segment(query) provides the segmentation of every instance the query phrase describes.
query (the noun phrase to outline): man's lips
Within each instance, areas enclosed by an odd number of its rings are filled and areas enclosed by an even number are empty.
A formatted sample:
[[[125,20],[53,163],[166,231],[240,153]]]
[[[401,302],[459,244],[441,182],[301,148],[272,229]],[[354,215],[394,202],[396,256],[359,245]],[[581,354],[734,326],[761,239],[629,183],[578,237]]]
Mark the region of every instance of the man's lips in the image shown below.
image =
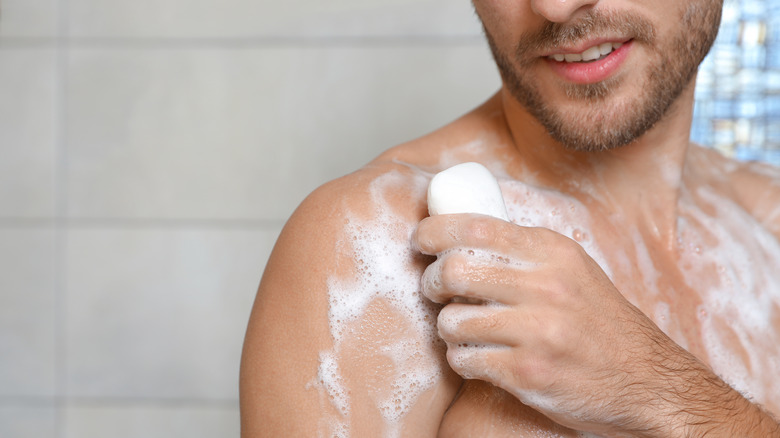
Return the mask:
[[[590,43],[588,48],[581,49],[577,48],[560,52],[547,54],[543,58],[551,68],[565,80],[571,82],[579,84],[590,84],[599,82],[609,78],[616,72],[626,59],[633,45],[633,39],[625,42],[606,41],[598,43]]]
[[[560,62],[565,61],[569,62],[592,61],[600,58],[609,54],[623,45],[624,41],[617,42],[611,41],[607,41],[599,43],[591,43],[588,48],[583,50],[572,49],[549,54],[547,57]]]

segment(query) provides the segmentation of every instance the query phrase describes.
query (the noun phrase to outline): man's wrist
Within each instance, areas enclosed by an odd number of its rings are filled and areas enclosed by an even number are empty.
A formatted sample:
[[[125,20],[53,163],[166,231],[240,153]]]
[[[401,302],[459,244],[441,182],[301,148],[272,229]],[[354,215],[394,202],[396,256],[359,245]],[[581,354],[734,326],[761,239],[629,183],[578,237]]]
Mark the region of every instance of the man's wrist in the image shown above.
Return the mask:
[[[634,436],[661,437],[739,437],[743,438],[760,437],[780,437],[780,425],[772,415],[746,398],[713,372],[710,368],[687,351],[669,339],[657,339],[654,350],[648,357],[654,358],[647,368],[645,394],[645,406],[637,406],[640,417],[636,424],[640,430],[627,431]]]
[[[684,426],[684,433],[679,436],[688,437],[724,437],[761,438],[780,437],[780,426],[770,414],[748,400],[732,389],[735,400],[725,402],[718,407],[714,406],[717,402],[713,399],[713,408],[706,417],[703,415],[689,416],[687,422]]]
[[[724,437],[759,438],[780,437],[780,425],[770,414],[735,390],[706,367],[702,366],[702,370],[688,382],[684,391],[676,390],[670,401],[670,412],[672,412],[669,433],[664,436],[676,437]]]

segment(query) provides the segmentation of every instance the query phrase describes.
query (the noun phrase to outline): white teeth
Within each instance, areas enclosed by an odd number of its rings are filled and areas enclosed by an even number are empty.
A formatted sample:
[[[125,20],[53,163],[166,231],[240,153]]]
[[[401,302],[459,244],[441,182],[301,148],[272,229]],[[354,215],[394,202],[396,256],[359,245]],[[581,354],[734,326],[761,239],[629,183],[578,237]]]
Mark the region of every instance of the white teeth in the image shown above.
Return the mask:
[[[623,43],[611,43],[607,42],[599,45],[591,47],[579,54],[554,54],[549,56],[549,58],[559,62],[585,62],[595,60],[610,53],[615,50],[621,47]]]
[[[584,52],[582,53],[581,57],[583,61],[589,61],[598,59],[601,55],[600,50],[600,46],[595,46],[588,49]]]

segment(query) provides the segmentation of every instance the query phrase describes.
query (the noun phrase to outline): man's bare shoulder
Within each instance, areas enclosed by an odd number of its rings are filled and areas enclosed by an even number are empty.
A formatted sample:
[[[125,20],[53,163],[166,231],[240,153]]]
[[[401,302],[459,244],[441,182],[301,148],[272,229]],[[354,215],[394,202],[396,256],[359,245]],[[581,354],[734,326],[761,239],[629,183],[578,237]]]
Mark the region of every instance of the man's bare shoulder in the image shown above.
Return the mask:
[[[425,214],[425,192],[430,173],[414,164],[390,159],[377,159],[356,171],[322,185],[306,198],[289,220],[287,227],[313,226],[323,234],[324,228],[334,231],[343,227],[347,221],[358,219],[367,220],[381,213],[391,213],[403,221],[420,220]]]
[[[411,248],[411,235],[427,213],[426,190],[437,164],[425,160],[438,143],[429,138],[393,148],[359,170],[320,186],[303,201],[284,227],[266,267],[247,332],[242,369],[242,409],[244,428],[248,431],[263,429],[271,435],[310,436],[349,428],[355,436],[371,436],[384,428],[415,430],[414,436],[435,436],[444,413],[457,391],[459,380],[446,365],[443,347],[435,335],[435,306],[419,294],[420,277],[429,260]],[[386,400],[403,399],[407,400],[388,416]],[[407,151],[417,146],[418,158],[408,156]],[[412,380],[424,375],[424,382]]]
[[[714,150],[696,146],[693,154],[698,157],[695,161],[705,168],[710,179],[715,183],[723,183],[724,191],[728,190],[735,201],[744,207],[746,211],[762,223],[776,236],[780,236],[780,168],[763,162],[742,162],[726,156]]]
[[[376,214],[378,210],[393,211],[406,220],[418,221],[427,215],[425,203],[425,191],[430,178],[436,173],[450,166],[467,161],[504,161],[511,144],[500,105],[495,97],[453,122],[424,136],[388,149],[372,161],[354,172],[327,183],[317,189],[303,202],[289,222],[296,226],[314,219],[321,227],[323,222],[341,224],[345,215],[370,216]]]
[[[378,157],[377,161],[390,161],[407,163],[429,172],[435,172],[459,163],[469,161],[477,161],[486,164],[493,162],[501,162],[504,167],[515,158],[516,152],[506,120],[500,96],[497,94],[478,107],[452,122],[426,135],[390,149]]]
[[[376,239],[370,235],[362,234],[355,240],[361,229],[371,229],[374,236],[381,232],[384,242],[373,242],[380,247],[386,244],[408,244],[409,236],[421,219],[427,216],[427,185],[434,174],[452,165],[467,161],[501,160],[500,151],[508,143],[501,140],[505,126],[499,103],[494,98],[450,124],[422,137],[389,149],[361,168],[351,173],[323,184],[306,197],[289,219],[282,231],[268,264],[262,285],[289,284],[290,277],[301,283],[298,292],[323,290],[326,273],[340,272],[345,275],[356,270],[353,261],[359,259],[355,248],[366,243],[359,239]],[[316,258],[306,265],[307,274],[293,272],[302,267],[294,261],[312,254],[329,256]]]

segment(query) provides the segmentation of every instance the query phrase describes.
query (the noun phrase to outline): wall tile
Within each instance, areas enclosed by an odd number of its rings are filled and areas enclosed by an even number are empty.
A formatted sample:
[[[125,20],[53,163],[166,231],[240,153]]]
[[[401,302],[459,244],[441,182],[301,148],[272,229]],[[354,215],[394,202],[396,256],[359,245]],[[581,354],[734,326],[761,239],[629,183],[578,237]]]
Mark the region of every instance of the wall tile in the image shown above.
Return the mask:
[[[55,423],[56,411],[54,407],[40,406],[31,406],[28,404],[23,404],[17,405],[4,402],[0,404],[0,436],[12,438],[54,438],[56,436]]]
[[[202,0],[195,2],[184,0],[139,0],[128,2],[97,0],[69,0],[69,26],[71,34],[76,36],[145,37],[302,37],[365,36],[411,36],[480,35],[481,29],[470,2],[446,0],[342,0],[338,1],[300,0],[275,1],[267,0]]]
[[[485,45],[394,46],[212,50],[165,49],[153,50],[75,50],[71,55],[68,116],[69,173],[68,178],[70,215],[74,217],[124,217],[285,219],[304,196],[321,183],[354,170],[386,148],[439,127],[477,105],[498,88],[499,79]]]
[[[53,397],[55,390],[55,313],[54,280],[54,232],[49,230],[0,229],[0,397]]]
[[[230,400],[237,399],[238,369],[244,332],[261,274],[278,231],[157,229],[143,230],[91,230],[72,230],[68,235],[67,305],[68,309],[67,336],[68,365],[67,372],[68,395],[78,397],[119,397],[184,399],[188,398]]]
[[[108,404],[96,406],[75,406],[67,408],[65,422],[66,426],[64,436],[68,438],[157,438],[186,437],[191,438],[238,437],[240,431],[238,407],[197,407],[157,405],[152,403],[140,406],[114,405]]]
[[[49,217],[54,214],[55,124],[55,82],[54,51],[46,49],[20,49],[2,48],[0,52],[0,135],[0,154],[0,217]]]
[[[3,0],[0,7],[0,37],[54,37],[57,33],[58,16],[57,0]]]

